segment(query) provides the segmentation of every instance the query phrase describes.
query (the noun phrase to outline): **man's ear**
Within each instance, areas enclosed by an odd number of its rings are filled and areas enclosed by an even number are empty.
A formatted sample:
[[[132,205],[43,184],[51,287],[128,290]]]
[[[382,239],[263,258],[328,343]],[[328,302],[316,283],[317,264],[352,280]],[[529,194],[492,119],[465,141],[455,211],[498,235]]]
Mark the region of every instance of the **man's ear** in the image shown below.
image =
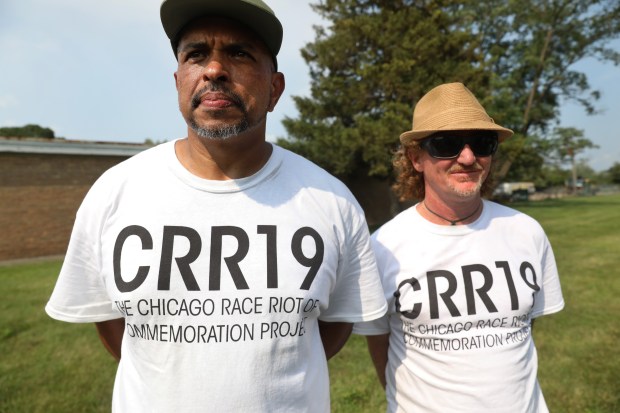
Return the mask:
[[[178,81],[177,72],[174,72],[175,86],[178,93],[179,88]]]
[[[421,158],[422,153],[418,150],[414,150],[411,148],[407,148],[406,151],[407,158],[409,159],[413,167],[417,172],[422,173],[424,168],[420,158]]]
[[[272,112],[274,109],[285,88],[285,81],[284,74],[280,72],[275,72],[272,74],[271,85],[271,91],[270,100],[268,108],[268,112]]]

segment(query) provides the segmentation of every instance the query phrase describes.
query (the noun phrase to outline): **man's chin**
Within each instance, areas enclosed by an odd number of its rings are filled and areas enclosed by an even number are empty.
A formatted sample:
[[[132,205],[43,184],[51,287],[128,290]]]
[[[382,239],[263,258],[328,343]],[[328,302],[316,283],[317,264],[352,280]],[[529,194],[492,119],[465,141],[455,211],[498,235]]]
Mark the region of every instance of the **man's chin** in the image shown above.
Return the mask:
[[[482,183],[480,182],[460,182],[449,186],[458,197],[466,198],[476,196],[480,194]]]
[[[229,125],[205,126],[198,125],[194,122],[190,122],[190,127],[199,137],[214,140],[226,140],[234,137],[246,131],[248,128],[247,122],[243,122],[236,124]]]

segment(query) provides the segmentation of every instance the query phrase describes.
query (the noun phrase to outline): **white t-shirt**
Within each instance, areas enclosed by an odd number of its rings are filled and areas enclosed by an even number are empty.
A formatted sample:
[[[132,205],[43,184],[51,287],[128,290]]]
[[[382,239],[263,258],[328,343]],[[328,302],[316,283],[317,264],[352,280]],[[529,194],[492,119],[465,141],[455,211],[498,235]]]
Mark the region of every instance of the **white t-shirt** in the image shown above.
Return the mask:
[[[318,320],[352,322],[376,319],[385,313],[386,307],[363,213],[356,201],[343,184],[312,163],[275,145],[269,162],[252,177],[226,181],[208,181],[192,175],[177,160],[172,141],[139,154],[107,171],[94,185],[80,207],[61,274],[45,311],[53,318],[70,322],[96,322],[125,317],[121,359],[114,386],[113,407],[114,412],[329,412],[329,383],[327,366],[318,328]]]
[[[490,412],[497,413],[546,412],[547,408],[537,381],[537,355],[531,334],[531,318],[560,311],[564,305],[553,252],[544,231],[535,220],[517,211],[485,200],[481,217],[470,225],[448,226],[435,225],[421,217],[414,206],[403,212],[379,229],[371,238],[388,305],[388,313],[382,319],[354,325],[354,333],[366,335],[390,334],[386,373],[388,412]]]

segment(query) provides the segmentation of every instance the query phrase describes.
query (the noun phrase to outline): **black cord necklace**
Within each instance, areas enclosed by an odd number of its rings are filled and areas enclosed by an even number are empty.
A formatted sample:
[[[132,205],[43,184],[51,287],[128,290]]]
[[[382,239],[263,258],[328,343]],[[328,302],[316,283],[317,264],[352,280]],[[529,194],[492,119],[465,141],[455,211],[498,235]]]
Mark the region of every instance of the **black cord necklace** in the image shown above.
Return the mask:
[[[428,207],[424,201],[423,200],[423,204],[426,210],[432,214],[446,221],[450,222],[450,225],[453,226],[460,222],[464,221],[470,218],[477,213],[482,205],[482,202],[480,202],[475,210],[470,214],[463,218],[455,220],[452,220],[442,216],[439,214],[433,211]]]

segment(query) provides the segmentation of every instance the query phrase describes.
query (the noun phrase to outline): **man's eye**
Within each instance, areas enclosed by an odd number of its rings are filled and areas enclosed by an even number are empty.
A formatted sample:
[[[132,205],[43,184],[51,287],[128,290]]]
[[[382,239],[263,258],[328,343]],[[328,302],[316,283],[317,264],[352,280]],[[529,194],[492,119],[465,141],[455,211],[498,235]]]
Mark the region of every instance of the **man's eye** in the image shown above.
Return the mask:
[[[187,54],[187,58],[190,59],[198,59],[203,57],[204,55],[205,54],[201,51],[192,51]]]
[[[250,53],[245,50],[239,49],[237,49],[232,51],[231,55],[237,58],[248,58],[252,59],[253,57]]]

